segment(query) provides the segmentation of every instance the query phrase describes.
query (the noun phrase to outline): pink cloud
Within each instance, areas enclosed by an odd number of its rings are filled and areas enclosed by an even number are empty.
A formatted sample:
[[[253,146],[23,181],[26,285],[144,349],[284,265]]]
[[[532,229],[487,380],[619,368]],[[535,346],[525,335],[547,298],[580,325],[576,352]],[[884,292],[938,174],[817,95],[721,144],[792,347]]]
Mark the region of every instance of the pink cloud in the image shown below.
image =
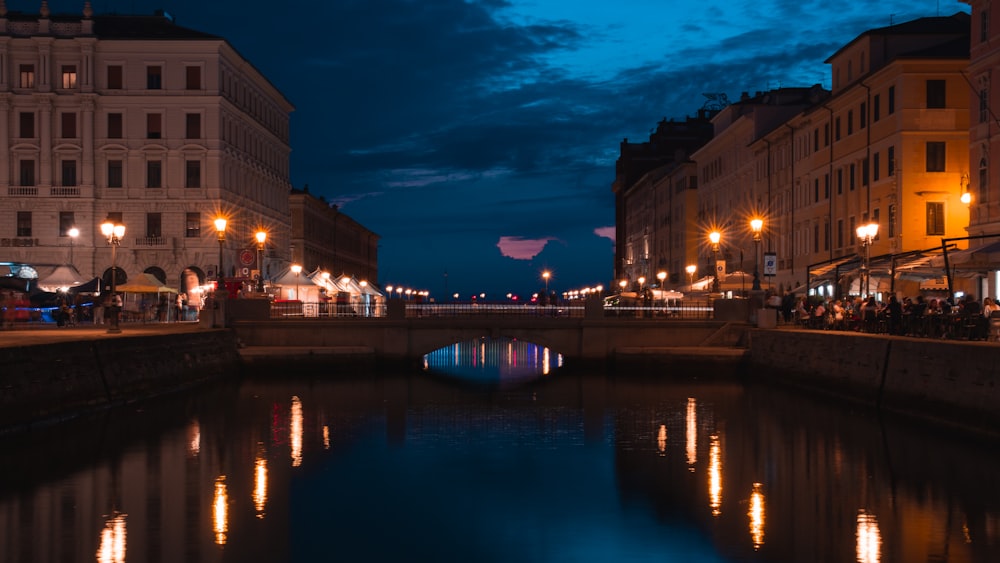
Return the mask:
[[[606,227],[600,227],[595,229],[594,232],[597,236],[607,238],[614,242],[615,242],[616,238],[615,230],[615,226],[608,226]]]
[[[555,239],[551,237],[547,237],[539,239],[527,239],[520,237],[502,236],[497,244],[503,256],[519,260],[530,260],[539,254],[545,247],[548,242]]]

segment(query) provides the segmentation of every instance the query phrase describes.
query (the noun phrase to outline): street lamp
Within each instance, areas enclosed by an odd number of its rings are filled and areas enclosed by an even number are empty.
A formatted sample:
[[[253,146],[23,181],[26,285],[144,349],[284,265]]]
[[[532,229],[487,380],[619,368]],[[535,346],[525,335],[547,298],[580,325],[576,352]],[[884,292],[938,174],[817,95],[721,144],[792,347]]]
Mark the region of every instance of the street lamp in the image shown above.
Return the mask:
[[[301,301],[299,293],[299,276],[302,270],[302,266],[298,264],[292,264],[290,268],[293,273],[295,274],[296,278],[296,287],[295,296],[296,300]]]
[[[107,239],[108,243],[111,247],[112,255],[112,269],[111,292],[112,303],[110,324],[107,332],[114,334],[122,332],[119,325],[119,309],[116,304],[117,300],[117,270],[116,249],[120,244],[125,232],[125,225],[114,221],[109,216],[101,226],[101,232]]]
[[[225,241],[225,234],[227,223],[227,219],[220,217],[214,220],[214,225],[217,232],[217,238],[219,245],[218,270],[217,275],[217,285],[216,289],[220,290],[224,289],[223,284],[223,248]]]
[[[718,264],[718,255],[720,248],[721,233],[717,231],[712,231],[709,235],[709,239],[712,245],[712,249],[714,260],[714,267],[713,269],[714,275],[712,287],[712,293],[720,293],[720,282],[718,272],[719,271]]]
[[[542,274],[545,284],[546,298],[548,295],[548,283],[551,276],[551,273],[548,271],[544,271]]]
[[[667,272],[663,271],[659,271],[656,276],[659,281],[660,290],[661,289],[663,289],[664,282],[667,276]]]
[[[255,236],[257,241],[257,255],[258,281],[257,288],[259,292],[264,292],[263,271],[262,254],[267,236],[267,233],[263,231],[258,231]]]
[[[73,262],[73,250],[75,239],[79,236],[80,232],[78,228],[72,226],[67,232],[67,234],[70,238],[70,243],[69,262],[72,266]]]
[[[689,277],[689,291],[692,290],[691,286],[693,286],[693,277],[697,269],[697,266],[693,264],[686,266],[685,269]]]
[[[870,248],[874,240],[878,233],[879,225],[873,222],[868,224],[857,227],[856,232],[864,248],[864,252],[862,270],[862,274],[865,280],[865,292],[864,296],[867,297],[870,293]]]
[[[624,292],[628,284],[627,280],[623,279],[619,282],[619,285],[622,292]]]
[[[763,220],[759,218],[753,218],[750,222],[751,229],[753,234],[753,238],[755,249],[754,275],[752,287],[753,292],[761,290],[759,266],[760,254],[761,233],[763,226]]]

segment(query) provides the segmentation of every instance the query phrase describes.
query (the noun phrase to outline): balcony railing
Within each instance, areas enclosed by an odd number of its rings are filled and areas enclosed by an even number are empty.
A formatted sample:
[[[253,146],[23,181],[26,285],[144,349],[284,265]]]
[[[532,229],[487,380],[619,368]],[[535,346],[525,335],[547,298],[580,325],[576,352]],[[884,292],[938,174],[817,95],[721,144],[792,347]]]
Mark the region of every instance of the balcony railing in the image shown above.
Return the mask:
[[[38,196],[38,190],[37,186],[8,186],[8,196]]]
[[[54,186],[50,188],[50,195],[53,197],[78,197],[82,194],[79,186]]]
[[[135,244],[137,247],[141,247],[164,246],[166,243],[166,238],[161,236],[156,236],[152,237],[137,237],[135,240]]]

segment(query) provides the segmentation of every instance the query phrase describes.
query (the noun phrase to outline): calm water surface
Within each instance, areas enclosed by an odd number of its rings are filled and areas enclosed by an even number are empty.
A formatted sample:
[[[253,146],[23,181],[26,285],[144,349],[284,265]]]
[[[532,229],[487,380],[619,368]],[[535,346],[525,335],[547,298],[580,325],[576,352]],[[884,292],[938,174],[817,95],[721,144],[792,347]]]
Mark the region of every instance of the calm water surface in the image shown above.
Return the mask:
[[[241,381],[20,436],[0,437],[0,562],[114,561],[145,562],[285,561],[586,562],[780,562],[1000,562],[1000,457],[995,443],[878,417],[866,412],[766,387],[705,379],[701,369],[643,374],[564,372],[558,356],[524,343],[491,342],[452,347],[427,357],[427,373],[390,375],[339,370],[249,374]]]

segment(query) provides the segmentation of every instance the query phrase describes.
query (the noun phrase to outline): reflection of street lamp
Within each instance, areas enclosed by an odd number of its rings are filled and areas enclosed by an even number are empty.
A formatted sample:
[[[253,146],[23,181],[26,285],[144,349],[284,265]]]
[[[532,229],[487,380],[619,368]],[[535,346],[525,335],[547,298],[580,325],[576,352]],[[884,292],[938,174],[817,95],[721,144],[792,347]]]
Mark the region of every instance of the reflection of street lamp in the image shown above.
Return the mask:
[[[225,241],[225,234],[227,223],[227,219],[220,217],[214,220],[214,224],[217,232],[217,237],[219,245],[218,270],[217,275],[217,289],[219,290],[223,289],[223,248]]]
[[[763,220],[759,218],[755,218],[750,221],[751,229],[753,233],[753,238],[755,249],[754,275],[752,287],[752,290],[757,291],[761,290],[760,279],[760,275],[758,266],[760,257],[759,252],[761,240],[761,235],[763,224]]]
[[[264,292],[263,271],[262,254],[267,236],[267,233],[263,231],[258,231],[255,236],[257,241],[257,255],[258,281],[257,288],[259,292]]]
[[[299,293],[299,275],[302,270],[302,266],[297,264],[293,264],[290,268],[293,273],[295,274],[296,278],[296,287],[295,296],[296,300],[300,300],[301,301]]]
[[[721,233],[717,231],[712,231],[709,235],[709,239],[712,245],[712,250],[715,263],[713,268],[714,274],[712,289],[712,293],[720,293],[720,282],[718,272],[719,271],[718,264],[718,255],[720,248]]]
[[[73,248],[75,240],[79,235],[80,233],[79,229],[75,227],[71,227],[67,232],[67,234],[70,238],[70,243],[69,262],[72,266],[73,262]]]
[[[125,232],[125,225],[115,222],[109,217],[101,226],[101,232],[107,239],[112,251],[112,278],[111,282],[112,312],[108,333],[120,333],[121,331],[119,324],[119,311],[116,304],[117,300],[116,288],[117,278],[117,273],[116,250],[120,244]]]
[[[859,239],[864,247],[864,252],[862,270],[862,274],[865,280],[865,298],[870,294],[870,247],[876,235],[877,237],[879,225],[873,222],[868,224],[857,227],[856,232]]]
[[[697,265],[692,264],[685,267],[686,271],[689,276],[689,291],[693,291],[693,277],[697,269]]]

